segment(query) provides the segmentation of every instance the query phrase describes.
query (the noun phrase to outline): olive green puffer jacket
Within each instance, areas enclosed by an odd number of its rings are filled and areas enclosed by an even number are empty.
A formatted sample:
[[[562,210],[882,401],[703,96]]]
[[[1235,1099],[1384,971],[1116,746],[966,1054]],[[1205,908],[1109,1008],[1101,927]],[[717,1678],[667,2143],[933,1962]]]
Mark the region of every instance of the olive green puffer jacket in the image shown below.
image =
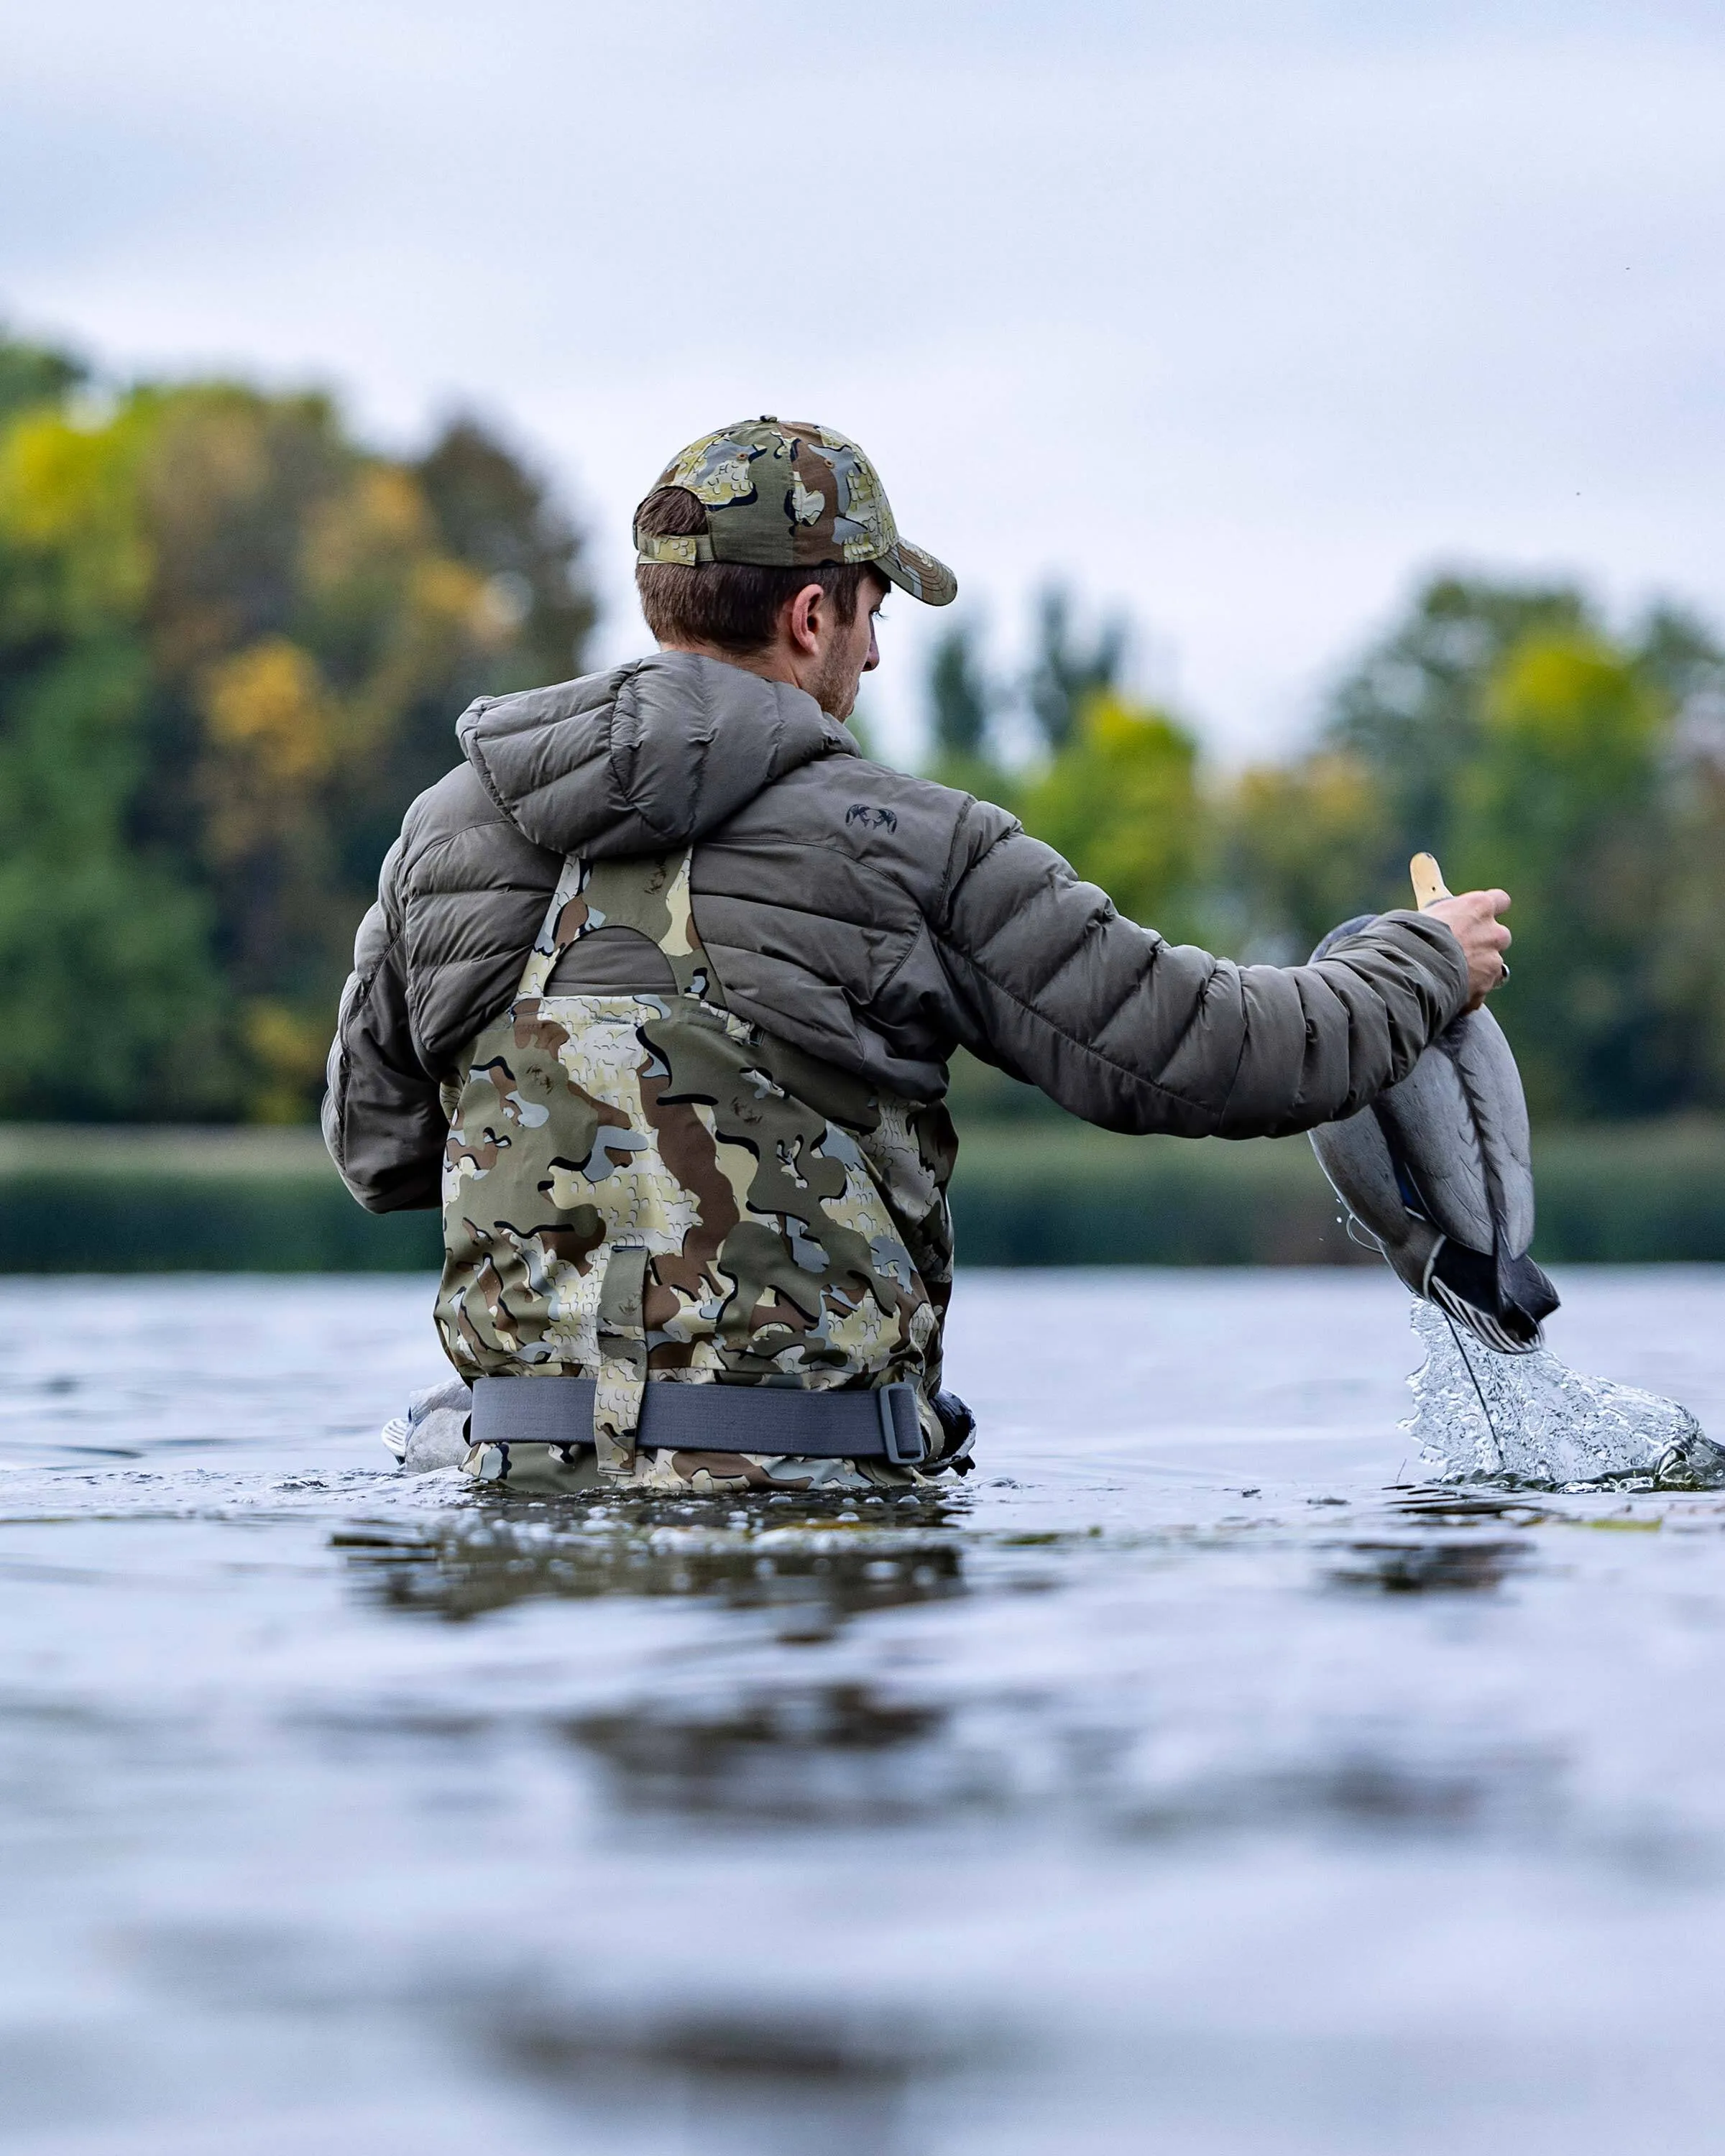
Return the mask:
[[[817,1057],[917,1101],[939,1097],[956,1045],[1041,1088],[1077,1115],[1115,1130],[1242,1137],[1294,1132],[1351,1114],[1402,1075],[1466,1001],[1466,963],[1449,929],[1411,912],[1386,914],[1311,967],[1242,967],[1137,926],[999,808],[862,759],[847,732],[799,690],[691,653],[665,652],[571,683],[474,704],[457,727],[465,761],[412,804],[360,933],[331,1059],[324,1129],[333,1158],[359,1202],[377,1211],[436,1205],[446,1119],[439,1093],[473,1034],[509,1004],[567,853],[606,860],[695,844],[691,882],[696,925],[731,1009]]]

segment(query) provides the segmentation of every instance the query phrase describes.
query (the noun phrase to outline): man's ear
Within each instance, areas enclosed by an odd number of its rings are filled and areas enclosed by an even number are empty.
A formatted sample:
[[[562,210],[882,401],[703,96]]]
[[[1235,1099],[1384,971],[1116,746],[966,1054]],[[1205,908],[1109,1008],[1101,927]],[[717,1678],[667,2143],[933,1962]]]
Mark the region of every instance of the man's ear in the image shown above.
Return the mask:
[[[825,625],[824,608],[828,596],[821,584],[812,583],[802,588],[788,604],[785,618],[786,632],[794,650],[811,656],[819,649],[820,635]]]

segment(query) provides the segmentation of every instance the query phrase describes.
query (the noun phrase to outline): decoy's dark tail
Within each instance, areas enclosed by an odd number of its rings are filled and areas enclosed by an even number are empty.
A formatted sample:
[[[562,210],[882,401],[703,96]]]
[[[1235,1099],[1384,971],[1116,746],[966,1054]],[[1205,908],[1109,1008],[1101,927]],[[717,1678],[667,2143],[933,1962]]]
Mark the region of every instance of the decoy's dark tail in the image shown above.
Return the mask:
[[[1543,1344],[1542,1321],[1558,1307],[1558,1295],[1544,1271],[1527,1255],[1511,1256],[1500,1250],[1495,1258],[1473,1250],[1450,1238],[1445,1238],[1432,1262],[1426,1283],[1430,1298],[1489,1348],[1501,1353],[1528,1353]]]

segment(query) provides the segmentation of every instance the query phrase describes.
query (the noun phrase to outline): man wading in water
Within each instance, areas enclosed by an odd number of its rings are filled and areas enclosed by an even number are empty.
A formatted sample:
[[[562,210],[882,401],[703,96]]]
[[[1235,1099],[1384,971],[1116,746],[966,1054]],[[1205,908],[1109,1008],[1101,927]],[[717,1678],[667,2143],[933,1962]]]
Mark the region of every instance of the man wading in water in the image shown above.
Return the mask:
[[[1408,1071],[1429,1042],[1502,978],[1502,891],[1384,915],[1307,968],[1240,967],[1137,926],[999,808],[862,760],[845,727],[862,675],[878,664],[873,618],[891,583],[935,606],[955,597],[952,573],[899,536],[876,472],[855,444],[829,429],[764,417],[705,437],[671,462],[636,515],[637,582],[656,654],[574,682],[475,703],[457,726],[465,762],[411,805],[362,929],[331,1059],[325,1136],[350,1191],[372,1211],[443,1205],[445,1257],[435,1320],[463,1389],[434,1399],[469,1474],[522,1488],[799,1489],[902,1486],[968,1466],[971,1418],[939,1385],[952,1252],[946,1191],[957,1147],[942,1096],[957,1045],[1112,1130],[1243,1137],[1296,1132],[1354,1113]]]

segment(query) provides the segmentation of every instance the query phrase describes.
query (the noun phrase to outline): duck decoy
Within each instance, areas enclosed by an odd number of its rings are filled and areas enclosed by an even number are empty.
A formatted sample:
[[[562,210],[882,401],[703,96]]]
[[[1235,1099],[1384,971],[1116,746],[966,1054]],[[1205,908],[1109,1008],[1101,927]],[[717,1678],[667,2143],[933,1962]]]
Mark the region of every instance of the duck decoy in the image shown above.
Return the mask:
[[[1461,1014],[1423,1054],[1407,1076],[1352,1117],[1312,1130],[1310,1140],[1324,1173],[1358,1224],[1413,1293],[1434,1303],[1489,1348],[1503,1354],[1530,1353],[1543,1343],[1542,1321],[1558,1306],[1559,1297],[1547,1276],[1527,1254],[1535,1224],[1528,1114],[1514,1055],[1497,1019],[1484,1008]],[[1435,858],[1422,853],[1409,866],[1420,910],[1449,895]],[[1365,915],[1332,929],[1312,955],[1315,962],[1373,917]]]

